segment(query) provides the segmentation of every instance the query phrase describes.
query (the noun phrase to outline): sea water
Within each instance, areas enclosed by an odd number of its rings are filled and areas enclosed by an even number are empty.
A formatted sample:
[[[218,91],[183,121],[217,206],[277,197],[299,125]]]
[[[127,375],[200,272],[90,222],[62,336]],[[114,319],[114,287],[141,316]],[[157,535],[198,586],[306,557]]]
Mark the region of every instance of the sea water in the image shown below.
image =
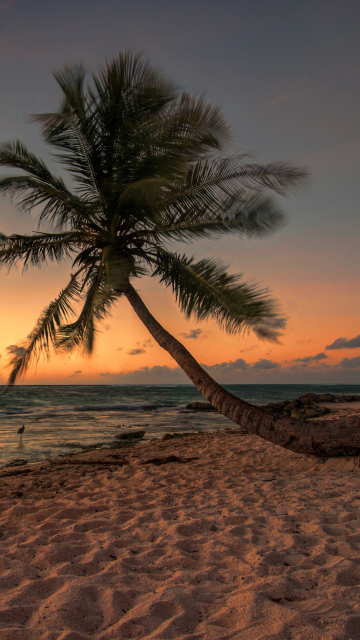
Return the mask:
[[[229,420],[218,414],[186,411],[186,405],[195,401],[205,401],[193,385],[119,385],[55,386],[18,385],[5,394],[5,387],[0,387],[0,467],[15,459],[20,459],[32,462],[74,451],[81,451],[83,447],[90,445],[109,446],[115,441],[115,436],[125,429],[141,429],[145,431],[145,441],[161,437],[166,433],[178,433],[219,430],[234,426]],[[256,405],[262,405],[272,402],[294,399],[307,392],[341,394],[360,394],[360,385],[280,385],[242,384],[238,385],[223,385],[226,389],[239,398]],[[16,431],[25,424],[25,434],[20,438]]]

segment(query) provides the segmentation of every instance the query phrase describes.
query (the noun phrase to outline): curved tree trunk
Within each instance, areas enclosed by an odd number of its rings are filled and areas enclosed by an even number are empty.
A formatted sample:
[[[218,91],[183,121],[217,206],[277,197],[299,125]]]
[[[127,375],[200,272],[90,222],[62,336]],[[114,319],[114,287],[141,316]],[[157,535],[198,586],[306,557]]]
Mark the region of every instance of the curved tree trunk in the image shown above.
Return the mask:
[[[206,399],[222,414],[245,429],[248,433],[256,435],[275,444],[289,449],[295,452],[320,456],[356,455],[360,453],[360,424],[349,426],[338,421],[314,422],[304,422],[290,418],[276,418],[265,411],[238,398],[219,385],[198,363],[186,348],[162,327],[152,315],[134,288],[130,284],[123,288],[123,293],[140,319],[144,324],[157,343],[169,353]]]

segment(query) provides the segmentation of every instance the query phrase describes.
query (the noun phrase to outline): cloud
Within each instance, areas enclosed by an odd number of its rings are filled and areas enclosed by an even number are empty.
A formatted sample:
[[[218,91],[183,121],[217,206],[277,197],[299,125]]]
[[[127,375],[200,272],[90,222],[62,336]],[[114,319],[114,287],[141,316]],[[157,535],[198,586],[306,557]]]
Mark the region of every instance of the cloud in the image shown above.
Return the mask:
[[[9,356],[24,356],[26,352],[26,349],[23,347],[16,345],[11,345],[5,348]]]
[[[217,375],[226,374],[231,372],[231,373],[239,371],[243,371],[249,368],[249,364],[243,359],[240,358],[234,361],[225,362],[213,365],[208,366],[203,364],[201,366],[207,371],[212,374]]]
[[[309,356],[295,359],[293,362],[299,362],[303,363],[316,362],[323,360],[328,358],[328,357],[325,353],[321,352],[313,356]]]
[[[180,367],[172,368],[165,366],[156,365],[150,368],[148,367],[143,367],[139,369],[123,373],[113,373],[105,372],[98,374],[103,378],[105,378],[108,382],[122,384],[167,384],[186,383],[190,384],[189,380]]]
[[[152,342],[151,338],[148,339],[142,342],[138,341],[134,344],[136,344],[136,348],[132,349],[127,352],[127,354],[132,356],[139,355],[145,353],[147,348],[153,348],[154,346]],[[117,350],[122,351],[122,347]]]
[[[201,329],[194,329],[189,332],[190,333],[185,333],[179,334],[182,336],[187,339],[196,339],[203,333]]]
[[[188,378],[180,367],[173,368],[166,366],[156,365],[152,367],[144,367],[124,373],[115,373],[103,372],[98,375],[112,383],[127,384],[171,384],[182,383],[191,384]],[[218,380],[232,381],[232,376],[240,372],[246,371],[250,369],[250,365],[242,359],[238,359],[234,361],[225,362],[209,366],[202,364],[201,365],[210,375],[214,375]]]
[[[2,3],[0,5],[0,10],[9,8],[15,4],[16,0],[9,0],[8,2]]]
[[[121,351],[123,350],[123,347],[119,347],[121,348],[117,348],[116,350]]]
[[[253,351],[255,349],[260,345],[254,344],[246,348],[240,350],[239,352],[242,353]]]
[[[277,368],[281,365],[278,365],[280,364],[267,359],[260,359],[259,361],[255,362],[252,366],[253,369],[259,369],[268,370]]]
[[[72,374],[68,376],[70,378],[78,376],[80,374],[82,374],[82,370],[78,370],[76,371]]]
[[[104,379],[108,382],[122,384],[170,384],[183,383],[190,384],[190,381],[180,367],[173,368],[166,366],[160,366],[156,365],[152,367],[143,367],[123,373],[115,373],[103,372],[99,374],[100,378]],[[200,364],[204,369],[208,373],[221,383],[247,382],[252,379],[258,380],[258,376],[263,372],[266,377],[268,370],[280,369],[280,365],[270,360],[263,359],[251,365],[242,358],[235,359],[237,360],[219,363],[212,365]]]
[[[331,344],[326,346],[325,349],[328,350],[336,350],[341,349],[356,348],[360,347],[360,334],[355,337],[351,339],[343,338],[341,337],[337,339]]]
[[[350,358],[345,358],[341,361],[340,362],[338,366],[340,366],[346,368],[354,369],[355,368],[360,368],[360,356],[356,356],[358,357]]]
[[[316,356],[310,356],[312,365],[304,358],[297,361],[285,361],[280,363],[264,358],[252,364],[241,358],[235,360],[209,365],[201,364],[205,371],[221,384],[240,384],[268,382],[274,378],[278,381],[297,384],[316,383],[357,384],[360,366],[360,356],[351,359],[345,358],[339,364],[329,365],[323,358],[323,353]],[[152,367],[145,366],[125,372],[116,373],[104,372],[100,373],[97,380],[107,384],[191,384],[189,380],[180,367],[172,368],[166,365],[162,366],[156,365]]]

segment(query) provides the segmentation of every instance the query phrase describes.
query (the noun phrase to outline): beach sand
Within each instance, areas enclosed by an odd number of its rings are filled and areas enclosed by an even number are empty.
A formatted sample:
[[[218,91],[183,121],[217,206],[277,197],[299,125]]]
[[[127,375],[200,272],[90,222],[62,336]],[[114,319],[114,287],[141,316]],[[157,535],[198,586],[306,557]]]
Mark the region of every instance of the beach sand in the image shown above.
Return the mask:
[[[360,471],[358,458],[322,460],[286,451],[237,429],[219,432],[187,436],[114,450],[99,450],[24,467],[2,469],[0,487],[0,640],[124,640],[129,638],[199,640],[227,639],[256,640],[351,640],[360,639]]]

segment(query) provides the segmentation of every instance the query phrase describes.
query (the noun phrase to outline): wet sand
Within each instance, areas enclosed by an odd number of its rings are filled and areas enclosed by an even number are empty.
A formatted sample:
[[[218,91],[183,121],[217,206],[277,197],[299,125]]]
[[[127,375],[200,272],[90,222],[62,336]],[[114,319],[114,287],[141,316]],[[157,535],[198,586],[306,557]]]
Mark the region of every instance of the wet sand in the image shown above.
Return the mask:
[[[114,450],[99,450],[24,467],[2,469],[0,476],[0,640],[123,640],[132,638],[196,640],[230,639],[251,640],[354,640],[360,638],[360,471],[358,458],[322,460],[286,451],[236,429],[215,433],[192,435]]]

